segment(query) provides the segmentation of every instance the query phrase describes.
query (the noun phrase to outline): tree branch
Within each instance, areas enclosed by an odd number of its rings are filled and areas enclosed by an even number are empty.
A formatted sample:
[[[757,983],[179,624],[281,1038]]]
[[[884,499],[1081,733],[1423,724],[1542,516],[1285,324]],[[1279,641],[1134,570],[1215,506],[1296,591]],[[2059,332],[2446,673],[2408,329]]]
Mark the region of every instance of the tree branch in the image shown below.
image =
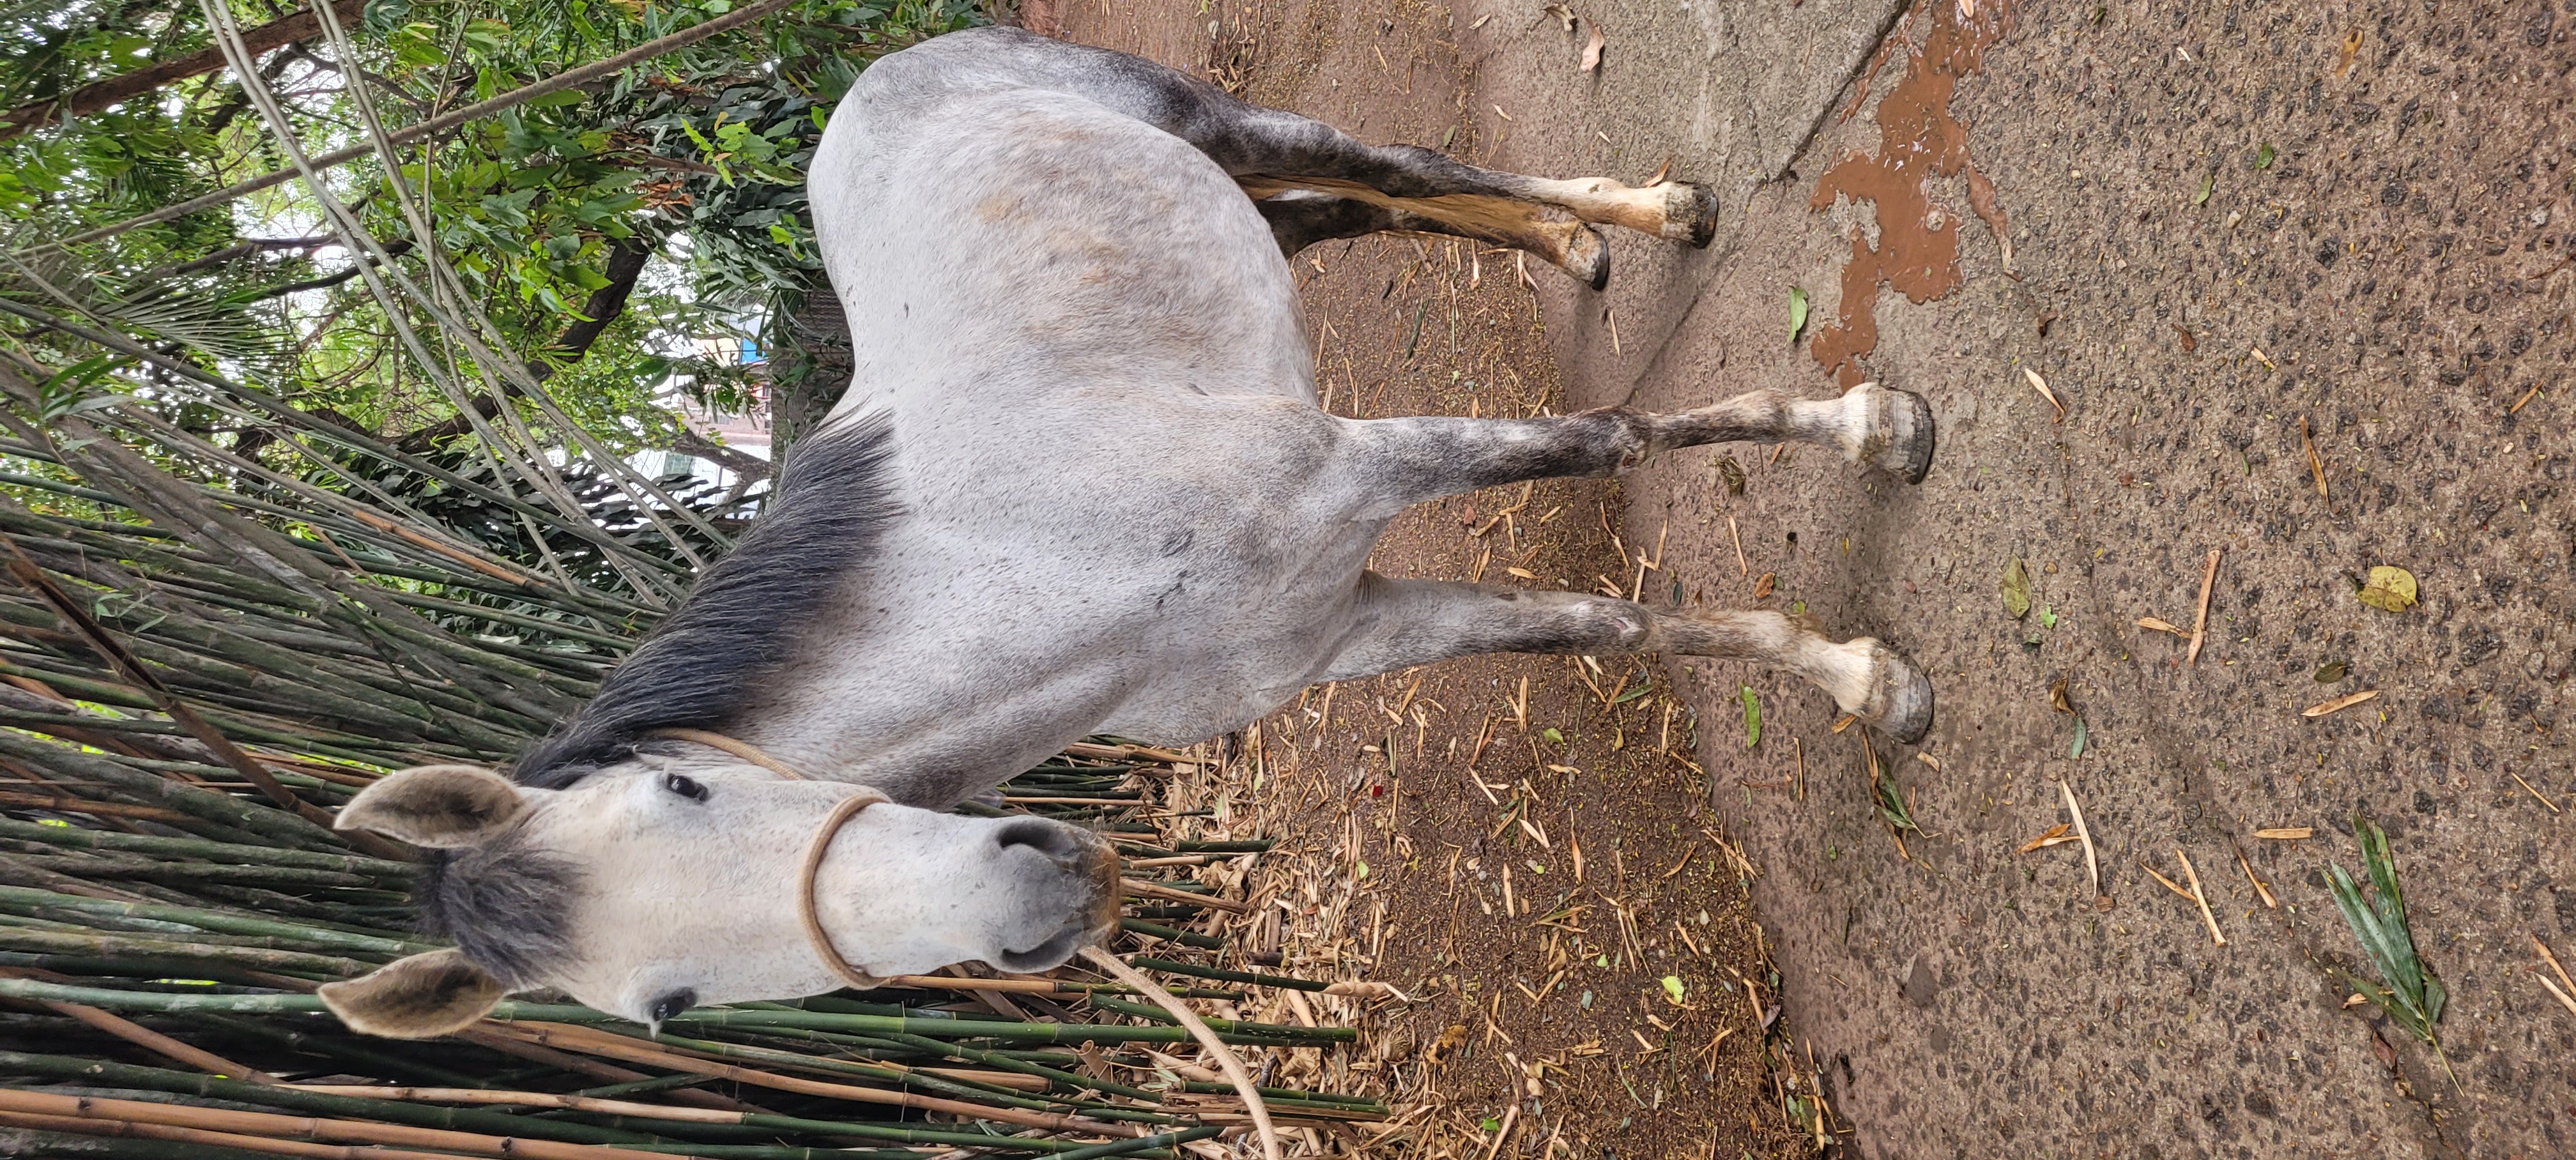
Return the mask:
[[[0,114],[0,141],[68,119],[91,115],[174,82],[227,67],[220,47],[210,47],[203,51],[108,78],[45,101],[33,102]],[[243,40],[253,55],[315,36],[319,31],[319,18],[312,9],[308,8],[242,33]],[[332,10],[344,23],[359,19],[365,0],[334,0]]]

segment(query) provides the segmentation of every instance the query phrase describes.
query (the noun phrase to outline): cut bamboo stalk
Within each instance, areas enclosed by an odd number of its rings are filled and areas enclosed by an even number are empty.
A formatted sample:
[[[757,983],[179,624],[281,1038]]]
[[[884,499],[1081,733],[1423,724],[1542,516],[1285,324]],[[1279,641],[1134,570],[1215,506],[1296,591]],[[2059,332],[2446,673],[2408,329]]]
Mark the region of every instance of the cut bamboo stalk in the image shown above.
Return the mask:
[[[925,1111],[939,1111],[1054,1131],[1075,1131],[1128,1136],[1144,1134],[1132,1125],[969,1103],[900,1091],[790,1077],[724,1063],[687,1057],[643,1042],[586,1027],[534,1022],[509,1024],[503,1033],[548,1046],[676,1071],[686,1071],[799,1094],[909,1107]]]
[[[271,1137],[308,1138],[341,1143],[409,1145],[478,1155],[531,1160],[669,1160],[666,1154],[599,1145],[576,1145],[519,1137],[502,1137],[361,1121],[292,1116],[84,1096],[67,1096],[0,1088],[0,1111],[80,1118],[84,1120],[163,1125]]]
[[[161,1124],[14,1112],[0,1112],[0,1125],[91,1136],[119,1137],[199,1144],[317,1160],[454,1160],[453,1154],[362,1146],[333,1145]]]

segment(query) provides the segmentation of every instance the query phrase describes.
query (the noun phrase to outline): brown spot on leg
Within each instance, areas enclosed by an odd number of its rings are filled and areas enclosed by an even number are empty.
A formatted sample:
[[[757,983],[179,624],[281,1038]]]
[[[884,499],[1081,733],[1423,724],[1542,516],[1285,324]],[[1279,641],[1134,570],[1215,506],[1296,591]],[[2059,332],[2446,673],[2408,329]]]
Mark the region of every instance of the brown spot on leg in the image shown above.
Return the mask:
[[[1316,192],[1388,209],[1392,218],[1391,228],[1464,236],[1532,252],[1597,289],[1606,283],[1608,263],[1607,243],[1573,212],[1557,206],[1485,194],[1451,194],[1425,198],[1396,198],[1362,183],[1330,178],[1247,175],[1236,180],[1256,203],[1293,190]]]

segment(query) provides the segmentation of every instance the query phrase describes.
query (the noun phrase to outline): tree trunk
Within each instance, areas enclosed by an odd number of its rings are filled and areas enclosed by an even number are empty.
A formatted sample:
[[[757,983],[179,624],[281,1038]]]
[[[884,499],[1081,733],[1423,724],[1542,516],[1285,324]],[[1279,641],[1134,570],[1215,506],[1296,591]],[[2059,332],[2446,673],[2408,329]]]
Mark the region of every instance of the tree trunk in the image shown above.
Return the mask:
[[[772,461],[783,465],[794,441],[819,425],[846,391],[855,368],[852,345],[841,303],[826,281],[817,276],[817,285],[794,311],[785,330],[793,345],[771,353],[772,376],[768,401],[772,423]]]

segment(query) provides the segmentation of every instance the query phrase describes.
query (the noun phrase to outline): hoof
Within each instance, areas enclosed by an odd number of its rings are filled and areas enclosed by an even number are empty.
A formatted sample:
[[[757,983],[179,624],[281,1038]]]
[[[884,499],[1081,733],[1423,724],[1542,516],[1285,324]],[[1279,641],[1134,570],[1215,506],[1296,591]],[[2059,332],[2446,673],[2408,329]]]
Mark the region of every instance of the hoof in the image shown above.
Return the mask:
[[[1936,425],[1928,401],[1917,393],[1880,387],[1875,383],[1865,383],[1851,389],[1867,403],[1869,432],[1854,458],[1897,475],[1909,484],[1918,484],[1927,476],[1936,444]]]
[[[1668,181],[1649,188],[1664,197],[1661,236],[1667,239],[1684,242],[1696,248],[1705,248],[1710,244],[1716,231],[1719,205],[1716,195],[1710,188],[1695,183]]]
[[[1924,737],[1932,723],[1935,705],[1932,685],[1921,671],[1896,652],[1873,640],[1870,644],[1872,661],[1871,693],[1864,705],[1848,710],[1865,723],[1873,725],[1901,743],[1912,744]]]
[[[1610,255],[1606,239],[1593,227],[1585,225],[1573,233],[1565,247],[1564,256],[1559,265],[1568,273],[1597,291],[1606,287],[1610,268]]]

